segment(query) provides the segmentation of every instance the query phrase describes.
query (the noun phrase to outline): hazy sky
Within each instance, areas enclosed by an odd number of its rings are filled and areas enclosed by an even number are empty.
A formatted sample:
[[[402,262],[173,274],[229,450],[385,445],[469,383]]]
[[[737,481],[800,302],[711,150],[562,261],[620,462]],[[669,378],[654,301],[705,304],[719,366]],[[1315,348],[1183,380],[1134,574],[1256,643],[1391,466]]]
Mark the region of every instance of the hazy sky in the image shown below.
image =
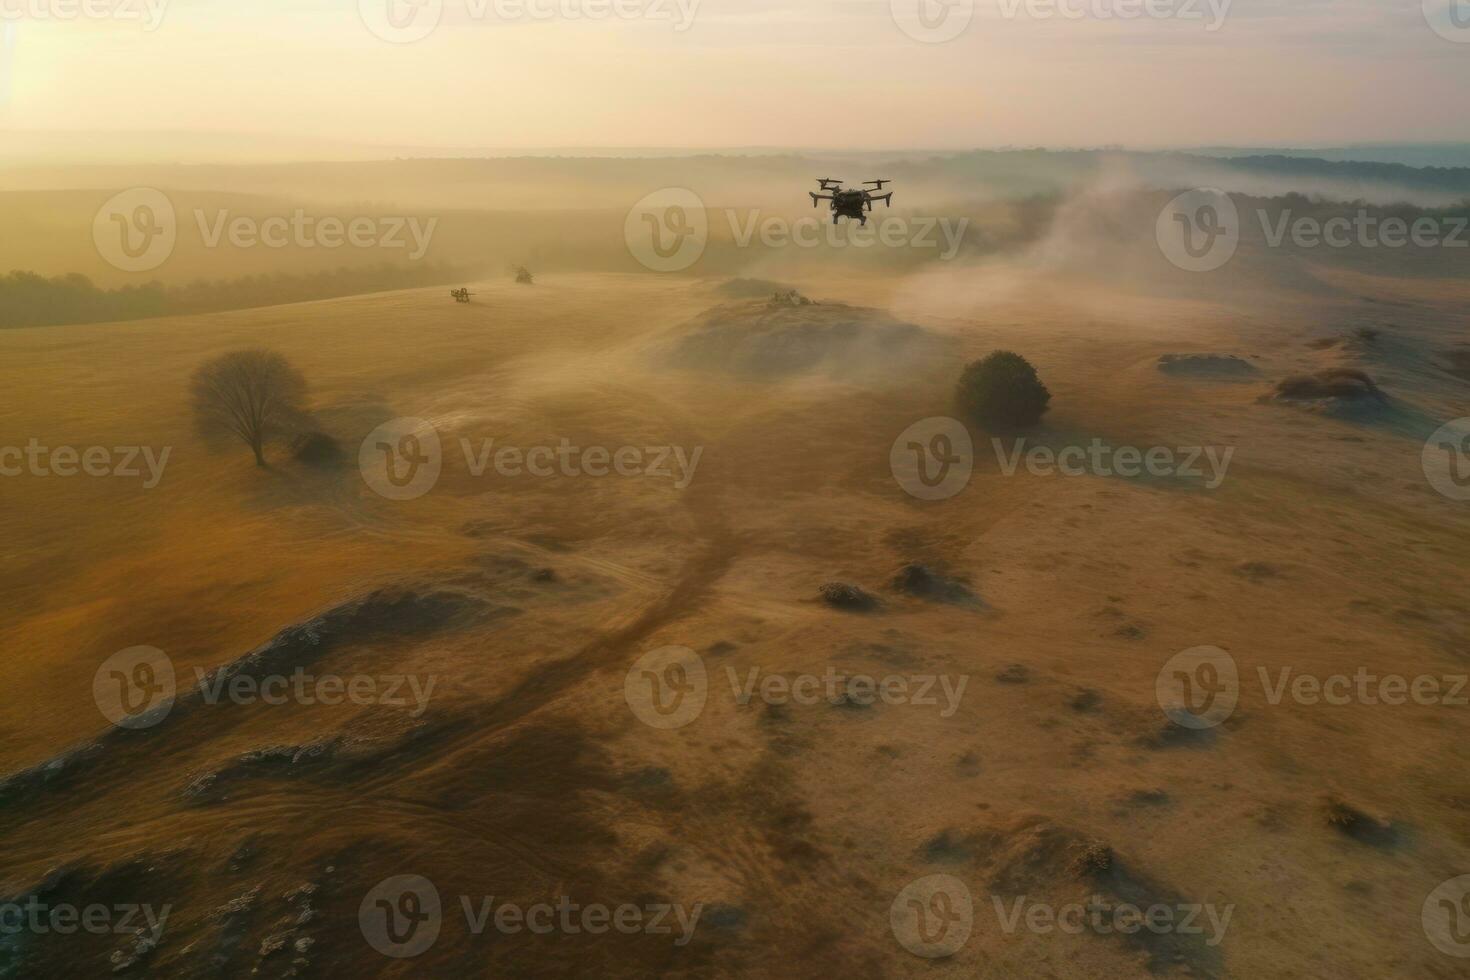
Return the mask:
[[[1375,140],[1470,140],[1470,0],[1458,22],[1441,18],[1441,37],[1417,0],[980,0],[819,0],[0,0],[0,126],[10,130],[223,131],[424,147],[653,146],[949,147],[1031,145],[1313,144]]]

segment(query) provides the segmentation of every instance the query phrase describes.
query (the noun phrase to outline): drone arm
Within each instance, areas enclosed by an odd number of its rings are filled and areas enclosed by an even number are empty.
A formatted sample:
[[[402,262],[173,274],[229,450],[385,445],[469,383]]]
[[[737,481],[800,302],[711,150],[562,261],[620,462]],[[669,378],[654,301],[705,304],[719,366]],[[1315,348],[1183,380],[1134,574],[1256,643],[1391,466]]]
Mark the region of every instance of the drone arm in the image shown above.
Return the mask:
[[[832,200],[833,198],[827,195],[820,195],[815,192],[809,192],[810,195],[813,201],[813,208],[817,207],[817,202],[821,200]]]

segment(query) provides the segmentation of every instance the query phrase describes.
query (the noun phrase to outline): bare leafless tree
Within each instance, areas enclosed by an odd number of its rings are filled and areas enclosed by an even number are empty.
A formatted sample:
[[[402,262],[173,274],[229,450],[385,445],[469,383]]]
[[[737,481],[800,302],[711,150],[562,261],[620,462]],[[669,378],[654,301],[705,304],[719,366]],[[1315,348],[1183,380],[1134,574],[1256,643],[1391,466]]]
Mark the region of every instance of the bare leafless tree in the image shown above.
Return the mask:
[[[194,412],[200,429],[207,434],[233,434],[251,447],[258,466],[265,466],[264,446],[267,441],[296,429],[305,417],[306,380],[280,353],[260,348],[231,352],[209,360],[195,371],[191,382]]]

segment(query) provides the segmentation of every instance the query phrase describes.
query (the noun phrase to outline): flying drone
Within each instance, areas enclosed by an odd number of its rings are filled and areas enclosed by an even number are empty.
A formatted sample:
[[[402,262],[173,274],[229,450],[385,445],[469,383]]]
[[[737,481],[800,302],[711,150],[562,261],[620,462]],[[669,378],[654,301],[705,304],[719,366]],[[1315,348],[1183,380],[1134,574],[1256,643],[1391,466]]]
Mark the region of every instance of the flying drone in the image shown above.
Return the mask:
[[[872,210],[873,202],[881,200],[890,208],[892,192],[880,193],[885,184],[892,183],[890,179],[866,180],[862,188],[843,188],[840,179],[822,178],[818,182],[822,193],[809,192],[815,209],[818,201],[827,200],[831,202],[830,208],[835,225],[841,217],[857,219],[861,225],[866,225],[867,213]],[[870,189],[867,185],[877,185]]]

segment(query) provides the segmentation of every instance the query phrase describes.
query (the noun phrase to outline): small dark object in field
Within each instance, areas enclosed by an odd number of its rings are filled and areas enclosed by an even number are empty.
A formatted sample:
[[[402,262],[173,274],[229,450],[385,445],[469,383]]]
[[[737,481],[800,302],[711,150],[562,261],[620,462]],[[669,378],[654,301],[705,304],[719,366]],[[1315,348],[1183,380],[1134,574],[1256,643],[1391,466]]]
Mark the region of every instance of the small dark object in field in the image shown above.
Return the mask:
[[[1030,678],[1029,668],[1021,664],[1013,664],[996,674],[996,680],[1003,683],[1027,683]]]
[[[877,608],[878,602],[876,598],[859,587],[851,584],[839,582],[828,582],[819,587],[819,598],[827,605],[844,610],[866,612]]]
[[[1073,873],[1080,877],[1088,877],[1109,870],[1113,862],[1113,852],[1110,846],[1098,839],[1091,839],[1074,846],[1070,866]]]
[[[1388,819],[1370,814],[1334,795],[1324,797],[1325,816],[1328,824],[1355,840],[1373,847],[1384,849],[1393,847],[1401,838],[1400,829]]]
[[[1358,369],[1346,368],[1332,368],[1307,375],[1294,375],[1283,380],[1277,385],[1276,398],[1291,400],[1320,400],[1332,398],[1384,400],[1385,396],[1368,374]]]
[[[323,467],[335,466],[341,463],[343,455],[340,445],[336,439],[325,433],[316,430],[298,434],[291,442],[292,457],[299,462],[312,466]]]
[[[517,266],[514,268],[515,282],[522,284],[534,284],[534,278],[532,273],[524,266]]]
[[[915,597],[932,601],[955,603],[973,602],[976,598],[973,592],[963,583],[940,575],[922,564],[911,563],[902,567],[895,575],[891,583],[892,590]]]
[[[1082,689],[1072,698],[1070,705],[1071,709],[1081,712],[1088,712],[1099,706],[1102,700],[1100,693],[1092,689]]]
[[[998,350],[966,367],[957,384],[956,401],[963,415],[983,426],[1007,429],[1022,428],[1036,424],[1046,411],[1051,396],[1032,365],[1022,356],[1011,351]]]

